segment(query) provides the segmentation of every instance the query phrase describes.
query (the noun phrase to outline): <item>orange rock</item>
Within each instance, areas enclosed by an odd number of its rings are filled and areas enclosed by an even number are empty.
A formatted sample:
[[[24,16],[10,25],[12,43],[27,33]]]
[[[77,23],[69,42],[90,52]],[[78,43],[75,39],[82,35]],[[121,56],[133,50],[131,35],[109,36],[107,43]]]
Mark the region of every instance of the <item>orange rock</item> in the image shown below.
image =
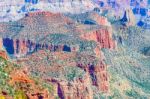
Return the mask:
[[[115,47],[115,43],[112,39],[111,34],[112,36],[111,30],[110,28],[110,32],[108,29],[101,29],[87,33],[84,33],[79,36],[84,39],[91,41],[89,40],[93,40],[99,43],[101,47],[101,48],[105,48],[114,49]]]
[[[12,78],[10,82],[11,84],[15,84],[13,83],[17,82],[29,83],[33,83],[33,79],[32,81],[28,76],[28,75],[25,74],[25,72],[18,70],[16,70],[12,72],[11,73],[10,77]]]
[[[74,81],[69,83],[66,81],[58,81],[53,79],[53,85],[55,85],[54,90],[56,91],[57,89],[57,95],[58,95],[60,99],[93,99],[93,92],[90,85],[91,85],[91,82],[90,75],[87,73],[85,77],[85,79],[86,80],[82,81],[78,79]]]
[[[0,50],[0,57],[1,57],[7,60],[8,58],[7,53],[4,51]]]

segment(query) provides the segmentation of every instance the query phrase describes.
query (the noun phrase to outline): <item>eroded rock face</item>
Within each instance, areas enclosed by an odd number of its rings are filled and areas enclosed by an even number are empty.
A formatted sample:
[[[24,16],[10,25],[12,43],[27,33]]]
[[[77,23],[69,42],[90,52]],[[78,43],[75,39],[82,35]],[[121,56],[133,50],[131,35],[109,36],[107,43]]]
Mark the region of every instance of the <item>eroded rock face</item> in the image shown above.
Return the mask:
[[[0,50],[0,57],[5,58],[3,59],[8,59],[8,55],[7,55],[6,51],[2,50]]]
[[[24,25],[23,29],[18,36],[18,39],[14,38],[10,39],[11,38],[3,38],[2,42],[2,46],[4,46],[9,54],[13,54],[17,58],[16,63],[23,65],[24,68],[27,68],[28,72],[33,75],[37,75],[43,80],[48,83],[52,83],[54,89],[53,93],[50,97],[53,99],[57,96],[61,99],[93,99],[95,93],[91,87],[95,87],[98,91],[106,93],[109,91],[109,79],[107,71],[107,66],[104,61],[105,57],[102,51],[102,48],[115,49],[116,45],[112,38],[112,29],[109,23],[105,17],[100,16],[96,14],[91,15],[91,18],[97,22],[96,26],[90,26],[74,22],[70,19],[60,14],[55,14],[47,12],[40,12],[38,13],[31,13],[25,18],[19,21],[19,23],[23,23]],[[70,36],[65,36],[61,34],[54,35],[52,39],[50,34],[56,32],[52,31],[48,31],[55,28],[57,24],[59,28],[64,35],[65,33]],[[35,39],[30,40],[23,36],[28,34],[25,30],[29,30],[30,35]],[[71,68],[69,67],[75,68],[73,72],[67,72],[65,68]],[[84,72],[80,78],[78,75],[78,69]],[[14,79],[23,81],[28,79],[19,78],[15,76]],[[36,37],[41,37],[38,43],[36,40]],[[18,58],[22,56],[26,56],[23,60]],[[41,26],[41,31],[36,29]],[[51,44],[59,41],[59,44]],[[69,34],[70,30],[74,34]],[[63,22],[57,22],[63,20]],[[51,25],[51,21],[53,24],[55,25]],[[33,27],[29,29],[29,26]],[[95,43],[91,43],[92,40]],[[65,44],[69,42],[69,45]],[[69,38],[72,36],[73,35],[73,38]],[[88,51],[93,53],[88,53]],[[96,44],[96,47],[93,45]],[[85,47],[82,45],[86,45]],[[33,31],[36,30],[37,32]],[[43,94],[46,95],[48,94]]]
[[[102,61],[100,62],[99,63],[96,67],[95,65],[94,71],[96,78],[97,76],[96,84],[99,90],[103,91],[101,92],[106,92],[107,93],[109,89],[109,80],[107,70],[107,65]]]
[[[125,10],[124,14],[121,20],[120,20],[122,24],[124,24],[128,26],[135,26],[136,24],[136,19],[131,9],[126,9],[128,10]]]
[[[77,80],[73,82],[57,81],[57,93],[60,98],[61,99],[78,99],[76,98],[81,99],[92,99],[93,97],[93,92],[90,85],[91,85],[91,81],[89,76],[87,73],[85,76],[85,80],[77,79]]]
[[[107,28],[109,29],[101,29],[87,33],[81,34],[81,38],[91,41],[89,40],[93,40],[99,43],[101,47],[102,48],[115,49],[116,43],[117,42],[113,41],[112,37],[111,28]]]
[[[94,64],[90,63],[86,66],[85,67],[82,63],[78,63],[78,65],[79,67],[84,69],[87,73],[89,76],[90,74],[91,85],[96,86],[99,91],[106,92],[107,93],[109,89],[109,79],[107,71],[107,65],[102,61],[104,60],[99,60],[97,64],[98,65],[92,65]]]
[[[64,44],[58,45],[48,44],[44,43],[40,43],[34,42],[30,40],[14,39],[6,38],[2,38],[4,39],[0,41],[1,45],[0,44],[1,49],[4,47],[6,51],[9,55],[13,55],[15,57],[22,57],[28,55],[26,54],[30,54],[34,52],[38,52],[37,51],[42,49],[49,50],[52,52],[67,51],[65,52],[77,51],[79,50],[78,46],[69,46]]]
[[[75,98],[82,99],[93,99],[94,92],[92,88],[92,86],[94,86],[101,92],[107,93],[109,90],[109,78],[107,72],[107,66],[103,61],[104,59],[103,54],[100,55],[102,56],[98,58],[98,61],[96,64],[96,60],[97,58],[94,56],[89,56],[82,54],[78,54],[74,52],[71,52],[67,54],[62,52],[56,52],[50,53],[43,51],[38,51],[38,54],[33,54],[32,56],[28,56],[27,60],[23,61],[19,61],[18,63],[23,64],[28,68],[29,72],[32,71],[39,71],[39,75],[43,75],[41,77],[41,79],[45,79],[46,82],[48,82],[52,83],[54,90],[54,92],[52,96],[53,98],[55,95],[59,96],[60,99],[77,99]],[[83,77],[76,78],[70,81],[64,79],[62,75],[61,79],[58,78],[60,77],[52,77],[47,75],[48,72],[49,74],[49,71],[55,71],[53,72],[58,73],[62,72],[63,73],[59,75],[61,75],[65,74],[64,70],[63,70],[66,65],[67,67],[65,68],[76,67],[74,68],[78,67],[82,69],[85,73]],[[50,59],[52,62],[51,66],[42,63],[45,58]],[[37,63],[38,65],[35,64],[33,68],[33,64],[29,64],[28,60],[33,61],[33,59],[40,61]],[[66,64],[61,64],[61,65],[55,62],[54,64],[53,61],[59,60],[62,59],[64,60]],[[72,59],[75,58],[79,59],[80,60],[76,61]],[[42,57],[37,57],[40,55]],[[85,57],[87,59],[84,61]],[[100,50],[100,53],[103,53],[101,52]],[[52,56],[49,55],[53,54],[52,55]],[[55,60],[54,58],[55,55]],[[57,60],[56,58],[57,56]]]

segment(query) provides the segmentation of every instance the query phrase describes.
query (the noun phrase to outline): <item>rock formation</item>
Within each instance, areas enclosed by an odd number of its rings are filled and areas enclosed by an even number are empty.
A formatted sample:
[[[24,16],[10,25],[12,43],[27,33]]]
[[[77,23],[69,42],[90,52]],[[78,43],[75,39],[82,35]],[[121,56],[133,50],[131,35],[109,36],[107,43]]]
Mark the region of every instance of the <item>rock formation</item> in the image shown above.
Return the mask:
[[[8,59],[8,55],[7,55],[6,51],[2,50],[0,50],[0,57],[1,57],[7,60]]]
[[[136,24],[135,16],[134,15],[131,9],[126,9],[128,10],[125,10],[123,17],[120,21],[122,21],[120,22],[128,26],[135,26]]]
[[[111,26],[110,22],[108,22],[107,18],[103,16],[101,16],[97,13],[93,13],[95,12],[89,14],[89,18],[90,18],[97,22],[97,24],[104,26],[106,26],[110,27]]]
[[[111,28],[102,29],[104,28],[101,29],[87,33],[81,34],[81,38],[91,41],[89,40],[93,40],[99,43],[101,47],[102,48],[106,48],[115,49],[115,45],[116,47],[115,43],[116,42],[112,40],[112,32]]]
[[[28,72],[35,76],[37,75],[43,80],[47,83],[51,83],[54,87],[54,93],[50,96],[53,97],[57,96],[61,99],[93,99],[95,93],[92,87],[95,87],[99,92],[108,93],[109,89],[109,78],[107,70],[107,66],[105,63],[105,57],[102,51],[102,48],[109,49],[116,49],[116,44],[112,37],[112,28],[107,20],[108,19],[97,14],[90,15],[90,18],[96,21],[96,24],[92,27],[84,24],[76,23],[70,18],[59,13],[54,14],[49,12],[39,12],[37,13],[32,13],[28,14],[25,18],[20,20],[13,24],[13,26],[20,26],[21,29],[17,35],[13,36],[13,32],[10,38],[3,37],[2,44],[6,50],[8,54],[17,57],[16,63],[21,65],[25,68],[27,68]],[[12,78],[16,81],[19,81],[31,83],[28,77],[21,73],[20,72],[21,78],[20,76],[16,77],[16,73]],[[57,33],[60,28],[61,33],[57,34]],[[67,69],[71,68],[68,73]],[[29,93],[28,96],[32,97]]]

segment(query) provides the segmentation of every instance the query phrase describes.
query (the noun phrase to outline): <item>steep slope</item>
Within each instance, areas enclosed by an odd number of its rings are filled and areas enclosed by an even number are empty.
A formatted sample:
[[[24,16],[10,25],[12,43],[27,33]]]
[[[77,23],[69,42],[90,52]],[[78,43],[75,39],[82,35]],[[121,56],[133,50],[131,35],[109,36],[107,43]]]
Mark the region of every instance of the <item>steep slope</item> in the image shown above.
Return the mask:
[[[150,30],[145,30],[142,28],[134,26],[130,26],[124,27],[115,24],[113,27],[114,33],[115,38],[117,42],[117,50],[112,51],[104,49],[104,54],[106,57],[106,64],[109,64],[108,71],[110,74],[110,94],[111,94],[110,98],[128,98],[137,99],[149,98],[150,94],[149,93],[149,82],[150,84],[149,77],[149,72],[150,68],[149,64],[149,56],[143,52],[147,52],[146,48],[148,48],[149,44],[149,39],[146,39],[149,37],[148,32]]]
[[[105,58],[102,51],[102,48],[109,49],[115,49],[116,45],[112,37],[112,28],[110,24],[105,17],[101,17],[100,15],[95,12],[88,12],[92,14],[86,14],[93,20],[97,23],[93,25],[77,22],[77,20],[71,17],[59,13],[55,13],[45,12],[40,12],[30,13],[26,15],[26,17],[15,22],[7,23],[1,23],[2,28],[1,33],[2,37],[2,41],[1,43],[6,50],[9,56],[14,56],[10,58],[15,60],[14,62],[21,65],[22,67],[27,69],[30,76],[33,76],[33,78],[39,78],[46,83],[49,83],[53,85],[55,90],[51,97],[54,99],[55,95],[62,99],[66,98],[67,99],[77,98],[81,99],[84,98],[89,99],[93,99],[96,92],[104,93],[108,93],[109,89],[109,79],[107,71],[107,66],[105,63]],[[28,78],[25,74],[20,71],[17,71],[12,73],[12,78],[16,81],[21,81],[30,83],[34,82]],[[16,77],[18,72],[23,76]],[[12,30],[16,30],[18,32],[12,32]],[[5,37],[9,34],[8,38]],[[36,93],[36,90],[32,92]],[[46,92],[43,97],[47,94]],[[20,29],[13,28],[15,27]],[[14,82],[11,83],[14,84]]]
[[[0,65],[1,63],[0,70],[0,98],[3,99],[34,99],[32,98],[37,99],[41,97],[41,98],[48,99],[51,97],[57,97],[52,94],[53,86],[51,84],[45,83],[41,80],[40,81],[35,78],[33,78],[31,74],[30,76],[26,69],[17,64],[15,64],[11,62],[0,57]]]
[[[24,6],[26,10],[32,8],[40,8],[36,12],[24,11],[25,17],[13,22],[4,22],[0,23],[0,33],[1,37],[0,42],[0,48],[4,50],[0,52],[0,62],[0,78],[1,76],[0,96],[11,99],[21,97],[32,99],[53,99],[57,98],[64,99],[119,99],[148,99],[150,96],[150,72],[149,74],[150,66],[149,57],[150,53],[149,36],[149,30],[147,30],[142,27],[135,26],[136,22],[135,14],[129,6],[135,7],[132,1],[126,0],[107,1],[95,0],[95,2],[101,7],[95,6],[91,5],[91,0],[76,0],[78,1],[70,0],[49,0],[50,1],[44,0],[41,2],[34,2],[30,0],[27,0]],[[139,4],[140,9],[139,11],[143,19],[147,18],[146,16],[145,3],[141,0],[133,0]],[[9,59],[14,62],[12,63],[6,60]],[[83,12],[88,10],[88,12],[83,13]],[[14,65],[14,63],[21,66]],[[124,2],[123,6],[120,5]],[[119,11],[116,9],[120,8]],[[70,9],[63,10],[67,8]],[[81,5],[81,7],[77,6]]]

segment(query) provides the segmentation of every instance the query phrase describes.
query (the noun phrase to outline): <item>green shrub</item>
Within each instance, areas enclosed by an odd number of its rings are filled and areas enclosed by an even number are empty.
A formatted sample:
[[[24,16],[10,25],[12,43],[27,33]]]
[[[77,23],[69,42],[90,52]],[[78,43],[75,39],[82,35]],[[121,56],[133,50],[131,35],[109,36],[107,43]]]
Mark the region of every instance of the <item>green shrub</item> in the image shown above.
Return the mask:
[[[81,69],[78,67],[73,67],[69,66],[71,67],[68,66],[66,67],[65,68],[65,77],[68,81],[72,81],[76,79],[77,78],[82,78],[84,76],[85,72]]]

